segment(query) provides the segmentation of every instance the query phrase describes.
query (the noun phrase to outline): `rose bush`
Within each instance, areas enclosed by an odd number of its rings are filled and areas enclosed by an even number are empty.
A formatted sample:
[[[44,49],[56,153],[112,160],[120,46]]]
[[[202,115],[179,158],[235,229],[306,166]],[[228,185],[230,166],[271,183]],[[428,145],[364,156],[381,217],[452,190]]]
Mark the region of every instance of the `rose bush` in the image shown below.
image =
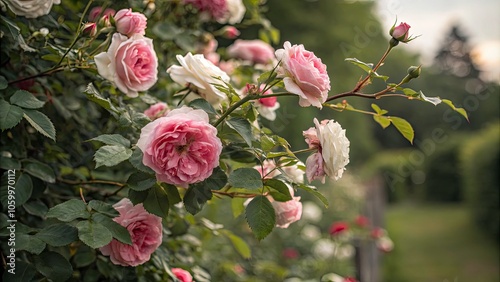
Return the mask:
[[[268,269],[252,260],[252,244],[268,238],[278,226],[281,237],[304,234],[303,248],[296,259],[308,252],[315,258],[351,258],[354,248],[347,242],[333,242],[343,236],[327,236],[316,225],[321,215],[307,210],[303,202],[329,204],[325,194],[331,190],[311,185],[313,180],[346,178],[344,172],[349,161],[350,143],[342,126],[330,118],[321,122],[314,118],[313,127],[303,132],[308,146],[295,148],[274,130],[280,123],[278,107],[291,97],[287,107],[292,113],[305,106],[371,114],[384,129],[391,124],[411,142],[414,136],[411,125],[373,104],[373,112],[357,109],[345,101],[337,103],[343,97],[379,99],[393,96],[440,104],[440,98],[429,98],[403,85],[418,77],[416,67],[398,83],[386,82],[388,78],[376,73],[396,43],[391,38],[389,48],[375,65],[347,59],[367,73],[349,92],[331,94],[330,75],[320,58],[302,44],[294,45],[286,41],[281,49],[274,51],[279,42],[279,33],[262,14],[261,1],[222,0],[134,1],[123,3],[66,0],[62,1],[25,1],[7,0],[7,8],[0,16],[2,40],[0,79],[0,119],[1,139],[0,166],[3,170],[0,203],[4,213],[0,214],[1,250],[15,267],[6,269],[2,281],[10,281],[13,275],[22,274],[21,280],[53,280],[117,281],[135,277],[142,281],[213,281],[221,277],[233,281],[262,280],[266,270],[285,266],[278,260]],[[251,26],[259,31],[259,41],[232,41],[238,32],[222,25],[228,23],[238,30]],[[362,92],[374,79],[386,84],[384,89],[371,94]],[[15,252],[9,244],[10,233],[16,236]],[[379,241],[382,251],[392,246],[384,239]],[[318,272],[303,270],[304,275],[315,279]],[[289,125],[286,129],[300,134],[301,128]],[[413,40],[406,29],[402,42]],[[305,153],[311,153],[305,164],[299,159]],[[231,257],[229,264],[218,263]],[[8,230],[15,223],[15,234]],[[232,221],[228,223],[224,220],[228,214]],[[317,220],[306,223],[304,217]],[[465,113],[448,102],[459,113]]]

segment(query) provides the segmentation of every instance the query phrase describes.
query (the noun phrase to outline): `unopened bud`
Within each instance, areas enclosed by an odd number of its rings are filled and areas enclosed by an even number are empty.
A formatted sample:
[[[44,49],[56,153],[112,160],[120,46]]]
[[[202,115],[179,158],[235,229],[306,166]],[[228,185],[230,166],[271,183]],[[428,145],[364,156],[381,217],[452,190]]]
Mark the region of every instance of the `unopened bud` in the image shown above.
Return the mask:
[[[93,22],[87,22],[89,23],[85,23],[82,28],[82,33],[84,36],[93,37],[97,34],[97,24]]]
[[[237,38],[240,34],[240,31],[236,28],[233,26],[226,26],[222,29],[222,33],[224,37],[229,39],[233,39]]]
[[[417,66],[411,66],[410,68],[409,66],[408,72],[407,70],[409,76],[412,78],[418,78],[420,76],[421,70],[421,66],[415,67]]]

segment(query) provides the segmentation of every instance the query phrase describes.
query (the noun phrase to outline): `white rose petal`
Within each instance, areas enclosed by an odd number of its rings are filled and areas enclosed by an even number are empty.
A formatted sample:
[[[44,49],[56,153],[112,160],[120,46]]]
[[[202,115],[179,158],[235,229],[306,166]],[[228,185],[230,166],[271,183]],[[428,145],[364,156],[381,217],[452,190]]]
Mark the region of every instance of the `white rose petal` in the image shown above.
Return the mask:
[[[24,16],[27,18],[36,18],[48,14],[52,8],[53,4],[60,4],[60,0],[6,0],[7,4],[14,14],[20,16]]]
[[[346,166],[349,162],[349,149],[350,143],[345,134],[345,131],[340,124],[330,119],[326,124],[320,124],[316,118],[314,120],[318,133],[318,138],[320,141],[322,152],[321,152],[324,162],[324,172],[331,178],[337,180],[341,178]]]
[[[228,11],[224,18],[218,20],[219,23],[226,23],[233,24],[240,23],[242,20],[245,14],[246,10],[246,8],[243,3],[242,0],[227,0],[227,3],[226,1]]]

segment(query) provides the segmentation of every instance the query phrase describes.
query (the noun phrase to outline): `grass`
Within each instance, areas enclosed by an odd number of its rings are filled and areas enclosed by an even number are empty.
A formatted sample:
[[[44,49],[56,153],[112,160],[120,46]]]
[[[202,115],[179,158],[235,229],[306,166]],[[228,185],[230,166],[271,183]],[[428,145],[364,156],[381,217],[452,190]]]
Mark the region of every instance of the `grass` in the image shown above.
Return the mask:
[[[386,215],[386,220],[388,232],[395,243],[395,250],[384,258],[384,282],[415,282],[420,281],[433,282],[462,282],[469,281],[496,282],[500,281],[499,247],[497,243],[476,229],[470,218],[467,208],[462,205],[421,205],[399,204],[388,208]]]

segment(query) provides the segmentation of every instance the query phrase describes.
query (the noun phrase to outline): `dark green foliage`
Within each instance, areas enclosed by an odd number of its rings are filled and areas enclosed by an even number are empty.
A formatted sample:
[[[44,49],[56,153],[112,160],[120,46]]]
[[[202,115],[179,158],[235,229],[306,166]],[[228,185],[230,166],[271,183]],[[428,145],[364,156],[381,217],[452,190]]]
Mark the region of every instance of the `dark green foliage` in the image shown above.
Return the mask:
[[[459,159],[459,151],[465,139],[458,136],[447,138],[447,142],[437,146],[435,151],[426,158],[425,163],[425,171],[426,180],[424,186],[424,200],[444,202],[460,202],[463,198],[463,185],[460,178]]]
[[[460,155],[462,167],[463,179],[466,189],[465,197],[470,206],[473,217],[476,223],[493,238],[500,239],[500,182],[498,172],[500,168],[500,123],[494,123],[482,131],[464,145]]]

